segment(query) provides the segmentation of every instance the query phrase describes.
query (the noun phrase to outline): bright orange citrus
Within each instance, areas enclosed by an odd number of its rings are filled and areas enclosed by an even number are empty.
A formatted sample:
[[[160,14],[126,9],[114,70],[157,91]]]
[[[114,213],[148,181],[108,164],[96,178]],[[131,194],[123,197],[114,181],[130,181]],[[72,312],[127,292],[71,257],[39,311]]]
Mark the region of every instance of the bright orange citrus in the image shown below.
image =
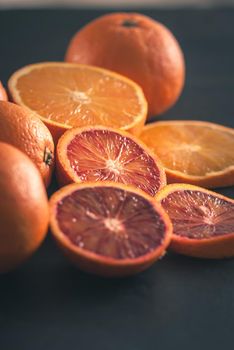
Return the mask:
[[[67,62],[90,64],[112,70],[124,75],[138,83],[142,88],[148,102],[150,116],[157,115],[165,111],[175,103],[181,93],[184,84],[185,72],[185,65],[182,51],[174,35],[162,24],[156,21],[151,18],[138,13],[110,13],[96,19],[89,23],[75,34],[68,47],[65,58]]]
[[[38,248],[42,242],[47,232],[49,216],[48,203],[47,197],[44,185],[38,170],[31,160],[22,152],[13,146],[0,142],[0,191],[1,195],[0,204],[0,273],[5,273],[15,268],[31,256]]]
[[[24,67],[13,74],[9,81],[9,90],[14,101],[18,104],[26,106],[37,113],[48,127],[56,141],[68,128],[94,125],[103,125],[127,130],[135,134],[139,134],[144,124],[147,113],[147,103],[140,87],[129,79],[115,73],[102,69],[94,67],[74,64],[49,62],[31,65]]]
[[[29,156],[39,170],[46,186],[50,184],[51,179],[54,166],[54,145],[52,136],[48,129],[35,113],[24,107],[5,101],[0,101],[0,141],[8,143],[16,147]]]
[[[144,127],[143,131],[140,137],[143,142],[161,159],[166,171],[168,183],[176,182],[189,183],[210,188],[228,186],[234,185],[234,129],[225,127],[217,124],[199,121],[188,121],[169,121],[152,123]]]

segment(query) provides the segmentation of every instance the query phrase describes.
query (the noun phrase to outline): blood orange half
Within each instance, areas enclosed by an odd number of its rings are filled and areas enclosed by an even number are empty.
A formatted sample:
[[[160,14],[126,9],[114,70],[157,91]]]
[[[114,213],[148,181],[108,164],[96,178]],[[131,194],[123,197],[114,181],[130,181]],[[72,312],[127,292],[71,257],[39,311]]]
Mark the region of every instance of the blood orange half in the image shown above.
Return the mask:
[[[88,127],[82,128],[72,129],[68,131],[60,138],[57,148],[57,174],[58,180],[61,185],[67,184],[72,182],[95,181],[113,181],[136,186],[154,197],[158,190],[166,184],[165,172],[160,162],[157,158],[146,146],[133,136],[126,132],[110,128],[102,127]]]
[[[139,190],[128,186],[111,182],[107,183],[93,183],[71,184],[54,193],[50,200],[50,224],[52,233],[58,244],[68,258],[82,270],[104,276],[127,276],[144,270],[150,266],[159,258],[163,256],[170,241],[172,229],[170,220],[160,205],[151,197]]]
[[[234,200],[226,197],[219,194],[196,186],[184,184],[173,184],[165,187],[158,193],[156,198],[161,204],[168,214],[172,222],[173,228],[173,234],[170,248],[176,252],[186,255],[203,258],[221,258],[234,256]]]

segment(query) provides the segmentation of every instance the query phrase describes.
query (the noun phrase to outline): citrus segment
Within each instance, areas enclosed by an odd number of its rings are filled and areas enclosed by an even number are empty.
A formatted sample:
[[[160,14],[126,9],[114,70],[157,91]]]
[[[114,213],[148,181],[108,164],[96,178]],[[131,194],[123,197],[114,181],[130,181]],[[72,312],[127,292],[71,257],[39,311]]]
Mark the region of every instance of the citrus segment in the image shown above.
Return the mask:
[[[182,51],[176,39],[173,35],[165,26],[149,17],[138,13],[110,13],[93,20],[75,34],[68,46],[65,59],[68,62],[89,64],[113,70],[128,77],[136,82],[141,86],[143,90],[149,105],[149,113],[151,116],[160,114],[166,110],[174,104],[181,93],[184,84],[185,72],[185,65]]]
[[[141,88],[136,84],[128,79],[110,71],[90,66],[64,63],[43,63],[27,66],[17,71],[9,80],[9,89],[13,99],[17,104],[25,105],[34,111],[38,113],[45,123],[52,128],[53,133],[55,129],[60,130],[60,134],[68,128],[99,124],[128,130],[134,133],[139,134],[146,118],[147,112],[147,105]]]
[[[166,184],[165,172],[156,157],[140,142],[129,134],[112,128],[94,127],[89,128],[73,129],[68,131],[63,135],[59,141],[57,149],[57,176],[60,184],[64,184],[72,182],[95,181],[113,181],[133,185],[141,189],[152,196],[154,196],[158,190]]]
[[[86,188],[73,193],[59,202],[57,212],[57,219],[59,219],[59,228],[71,241],[75,245],[101,255],[111,257],[118,259],[136,258],[150,252],[156,247],[161,244],[163,238],[165,226],[163,222],[159,217],[150,203],[135,193],[134,200],[132,194],[122,190],[108,187],[104,188],[98,187],[92,196],[91,188]],[[141,233],[138,230],[139,224],[143,225]],[[98,225],[98,229],[93,237],[92,231],[96,229]],[[84,212],[84,205],[87,210]],[[114,240],[111,239],[114,234]],[[100,203],[105,204],[100,206]]]
[[[173,184],[165,187],[157,196],[157,198],[171,219],[173,226],[173,235],[171,247],[177,252],[192,256],[214,258],[234,256],[234,201],[217,193],[209,191],[199,187],[190,185],[178,184]]]
[[[186,182],[207,187],[229,186],[234,184],[234,129],[229,128],[216,124],[206,122],[194,121],[165,121],[151,124],[145,127],[141,135],[142,141],[158,155],[162,162],[166,170],[168,182]]]
[[[61,247],[70,258],[74,262],[83,270],[107,276],[122,276],[132,274],[143,270],[163,255],[170,240],[171,232],[171,223],[161,206],[143,192],[126,186],[109,182],[103,183],[72,184],[63,188],[53,195],[50,201],[51,207],[51,227],[53,235]]]

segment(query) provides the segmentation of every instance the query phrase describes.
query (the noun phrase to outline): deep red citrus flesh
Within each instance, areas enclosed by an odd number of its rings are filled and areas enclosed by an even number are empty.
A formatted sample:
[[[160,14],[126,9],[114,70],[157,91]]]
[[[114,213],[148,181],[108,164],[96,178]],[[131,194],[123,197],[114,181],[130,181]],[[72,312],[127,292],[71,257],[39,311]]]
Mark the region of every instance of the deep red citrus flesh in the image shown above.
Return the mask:
[[[221,236],[228,234],[234,233],[234,204],[224,199],[205,192],[190,190],[184,190],[182,191],[176,191],[171,193],[161,201],[162,206],[168,214],[173,224],[173,233],[180,236],[199,240]]]
[[[67,147],[67,157],[72,168],[81,181],[112,181],[134,185],[152,196],[156,194],[161,185],[160,171],[154,159],[141,147],[130,138],[109,130],[101,130],[96,129],[78,133]]]
[[[132,259],[140,257],[153,251],[162,244],[166,234],[166,226],[164,221],[151,203],[139,195],[122,189],[107,186],[93,188],[89,187],[77,190],[66,196],[58,202],[57,206],[56,217],[60,231],[76,246],[99,255],[116,259]]]

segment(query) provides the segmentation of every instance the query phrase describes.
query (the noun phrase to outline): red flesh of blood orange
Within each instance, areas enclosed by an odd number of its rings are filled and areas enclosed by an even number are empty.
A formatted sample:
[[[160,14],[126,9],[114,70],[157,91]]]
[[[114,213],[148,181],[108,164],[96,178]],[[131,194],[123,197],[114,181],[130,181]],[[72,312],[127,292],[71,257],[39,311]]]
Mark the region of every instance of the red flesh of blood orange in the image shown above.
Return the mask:
[[[158,201],[159,200],[171,219],[173,226],[173,235],[171,244],[171,248],[176,252],[197,257],[208,258],[221,258],[234,256],[234,201],[217,193],[195,186],[182,184],[167,185],[157,196]]]
[[[83,270],[105,276],[126,276],[142,271],[163,255],[171,237],[171,224],[166,213],[156,201],[142,191],[126,186],[113,183],[102,183],[73,184],[65,187],[54,194],[51,199],[51,226],[52,232],[59,245],[68,257]]]
[[[136,186],[154,197],[158,190],[166,184],[165,172],[156,156],[139,141],[126,132],[109,128],[96,127],[94,128],[73,129],[66,132],[59,141],[57,149],[57,176],[60,184],[62,185],[73,182],[96,181],[113,181]]]

